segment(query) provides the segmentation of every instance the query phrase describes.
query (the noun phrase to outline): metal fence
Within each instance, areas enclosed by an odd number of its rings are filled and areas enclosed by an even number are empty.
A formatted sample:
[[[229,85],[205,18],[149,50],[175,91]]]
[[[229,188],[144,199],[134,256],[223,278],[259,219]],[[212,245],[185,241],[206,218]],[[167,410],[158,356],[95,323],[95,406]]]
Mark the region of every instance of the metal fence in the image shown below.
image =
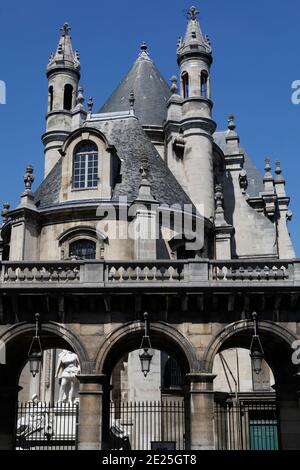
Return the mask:
[[[18,402],[15,440],[15,450],[74,450],[77,448],[78,434],[79,408],[79,404],[59,403],[52,405],[47,403],[37,402],[32,402],[22,403]]]
[[[276,402],[238,401],[236,402],[216,403],[214,415],[215,445],[216,450],[279,450],[278,429],[278,416]]]
[[[144,402],[119,402],[113,401],[110,405],[110,418],[109,445],[110,449],[137,450],[149,450],[153,449],[166,450],[185,450],[185,413],[183,400],[178,401]]]

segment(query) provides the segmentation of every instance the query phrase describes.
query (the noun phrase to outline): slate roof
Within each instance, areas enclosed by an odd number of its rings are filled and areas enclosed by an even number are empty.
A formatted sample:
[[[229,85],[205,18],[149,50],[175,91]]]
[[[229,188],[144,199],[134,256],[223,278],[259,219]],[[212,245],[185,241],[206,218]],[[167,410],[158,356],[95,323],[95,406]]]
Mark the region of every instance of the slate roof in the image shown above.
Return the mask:
[[[171,95],[170,88],[148,55],[146,46],[141,46],[142,50],[138,58],[128,73],[113,93],[100,110],[99,113],[108,113],[112,112],[125,111],[129,109],[129,97],[131,92],[134,91],[135,101],[134,106],[135,114],[138,118],[142,126],[162,126],[167,116],[167,109],[166,105]]]
[[[160,204],[164,203],[169,205],[176,204],[192,204],[189,198],[158,153],[135,117],[131,118],[89,122],[87,121],[86,126],[92,127],[100,130],[106,137],[109,143],[115,146],[117,154],[121,161],[121,182],[116,184],[113,194],[113,200],[117,200],[119,196],[127,196],[130,203],[136,199],[141,178],[140,171],[142,157],[148,157],[149,163],[149,170],[148,178],[151,184],[151,190],[153,195]],[[61,158],[35,192],[35,202],[39,202],[38,207],[42,209],[58,203],[61,180]]]
[[[105,134],[109,142],[116,147],[117,153],[121,161],[121,167],[122,181],[116,185],[113,195],[113,199],[123,196],[127,196],[132,201],[137,197],[139,184],[141,177],[139,172],[141,165],[141,159],[146,156],[149,161],[149,170],[148,179],[151,184],[151,190],[153,195],[159,203],[174,204],[191,204],[191,201],[161,157],[140,125],[137,119],[132,118],[109,121],[103,121],[93,122],[93,126]]]
[[[243,153],[245,158],[244,167],[247,173],[248,184],[247,191],[250,197],[258,197],[260,192],[264,192],[263,177],[260,172],[256,167],[252,160],[242,146],[240,146],[241,153]],[[227,152],[226,139],[227,131],[220,132],[216,132],[214,135],[214,140],[216,144],[220,147],[225,155]]]
[[[59,194],[61,186],[61,175],[62,161],[60,157],[60,159],[53,168],[37,189],[34,194],[34,201],[38,208],[42,208],[50,206],[59,202]]]

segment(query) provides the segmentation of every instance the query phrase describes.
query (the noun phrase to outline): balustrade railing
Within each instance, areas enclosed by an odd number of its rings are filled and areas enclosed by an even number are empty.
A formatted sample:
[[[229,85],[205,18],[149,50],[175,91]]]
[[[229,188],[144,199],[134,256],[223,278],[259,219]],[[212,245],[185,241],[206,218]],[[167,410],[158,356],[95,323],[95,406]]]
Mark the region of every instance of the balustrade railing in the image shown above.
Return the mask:
[[[211,273],[212,280],[223,281],[265,281],[288,280],[290,276],[288,263],[283,263],[279,261],[271,262],[251,262],[243,261],[245,262],[238,261],[240,262],[212,262],[211,265],[212,268]]]
[[[184,280],[184,263],[172,263],[168,262],[164,263],[155,262],[149,263],[139,263],[135,262],[133,263],[108,263],[106,267],[107,281],[115,282],[122,281],[137,282],[142,281],[155,282],[161,282],[165,281],[174,282]]]
[[[64,282],[78,282],[80,279],[80,264],[66,262],[62,263],[36,262],[31,263],[25,262],[13,262],[9,263],[2,264],[2,268],[1,282],[24,283],[24,282],[31,283],[37,282],[41,283],[45,282],[49,283]]]
[[[135,283],[199,283],[242,283],[246,282],[277,283],[292,281],[300,281],[300,261],[289,262],[276,260],[258,261],[239,260],[225,261],[191,260],[173,261],[169,260],[145,261],[115,261],[64,260],[56,262],[49,262],[5,261],[1,263],[0,285],[45,284],[51,285],[64,284],[74,285],[79,284],[102,284],[100,285]]]

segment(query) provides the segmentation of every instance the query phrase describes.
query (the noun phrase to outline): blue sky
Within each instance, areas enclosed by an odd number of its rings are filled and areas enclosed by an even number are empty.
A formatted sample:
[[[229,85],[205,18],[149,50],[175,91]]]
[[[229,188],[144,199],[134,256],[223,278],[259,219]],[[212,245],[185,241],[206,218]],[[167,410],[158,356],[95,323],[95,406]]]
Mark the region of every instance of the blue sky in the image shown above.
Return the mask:
[[[52,0],[48,3],[32,0],[26,1],[0,2],[0,80],[5,80],[7,87],[7,105],[0,105],[1,167],[0,204],[6,200],[13,206],[18,203],[23,187],[23,175],[27,163],[32,163],[36,179],[34,189],[41,180],[43,173],[43,149],[40,138],[45,129],[45,118],[47,99],[47,85],[45,70],[51,50],[55,50],[59,36],[59,29],[67,20],[72,28],[73,46],[79,49],[82,67],[82,82],[86,97],[93,95],[96,111],[107,98],[136,59],[141,41],[148,42],[150,55],[166,79],[178,73],[176,61],[176,44],[179,35],[184,33],[186,24],[185,12],[192,2],[171,0],[158,1],[116,0],[112,2],[93,0],[86,2]],[[300,252],[300,206],[299,162],[300,154],[300,105],[296,106],[291,103],[291,85],[294,80],[300,80],[300,30],[299,26],[300,2],[295,0],[276,1],[272,0],[253,0],[249,2],[238,0],[199,0],[195,3],[199,10],[202,28],[211,38],[214,53],[213,82],[214,117],[220,129],[225,128],[228,114],[234,112],[241,141],[258,167],[263,172],[264,157],[269,156],[274,164],[276,159],[281,159],[283,172],[287,182],[286,189],[292,200],[291,205],[294,215],[290,228],[298,256]]]

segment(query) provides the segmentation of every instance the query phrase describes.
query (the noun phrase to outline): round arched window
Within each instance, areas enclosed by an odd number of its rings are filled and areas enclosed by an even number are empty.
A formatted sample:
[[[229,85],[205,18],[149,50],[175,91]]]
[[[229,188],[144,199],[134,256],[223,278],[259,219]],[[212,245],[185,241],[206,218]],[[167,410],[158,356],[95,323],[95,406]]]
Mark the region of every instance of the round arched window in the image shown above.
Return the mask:
[[[94,241],[90,240],[82,239],[83,240],[78,240],[71,243],[70,242],[69,249],[69,257],[75,259],[95,259],[96,257],[96,244]]]

